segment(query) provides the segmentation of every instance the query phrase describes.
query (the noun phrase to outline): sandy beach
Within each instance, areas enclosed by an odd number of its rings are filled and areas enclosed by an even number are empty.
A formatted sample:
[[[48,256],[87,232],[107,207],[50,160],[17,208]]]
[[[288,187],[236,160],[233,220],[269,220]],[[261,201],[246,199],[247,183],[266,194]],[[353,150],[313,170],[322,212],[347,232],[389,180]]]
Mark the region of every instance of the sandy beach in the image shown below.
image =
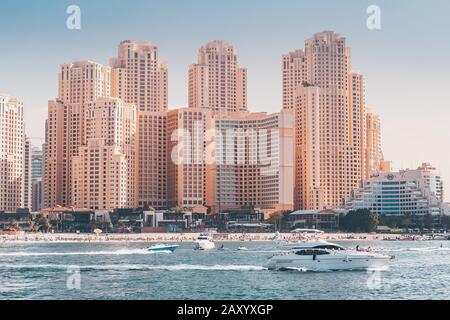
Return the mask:
[[[22,233],[18,234],[0,235],[0,243],[30,243],[34,242],[39,243],[54,243],[85,242],[89,243],[112,242],[193,242],[199,235],[199,233],[153,233],[131,234],[102,234],[98,236],[94,234],[60,234],[28,233]],[[400,239],[404,236],[396,234],[375,234],[327,233],[315,235],[311,234],[301,234],[283,233],[278,236],[287,241],[294,241],[314,239],[321,239],[333,241],[358,240],[393,240]],[[208,233],[213,237],[214,241],[232,242],[245,241],[272,241],[275,235],[274,233]]]

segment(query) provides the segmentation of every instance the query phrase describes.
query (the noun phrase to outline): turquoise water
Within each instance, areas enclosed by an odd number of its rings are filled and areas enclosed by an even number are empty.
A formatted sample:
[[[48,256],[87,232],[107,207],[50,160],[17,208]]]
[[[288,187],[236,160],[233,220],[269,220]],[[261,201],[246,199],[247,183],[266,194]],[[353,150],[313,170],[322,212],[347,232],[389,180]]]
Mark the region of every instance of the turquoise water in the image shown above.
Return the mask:
[[[417,242],[359,241],[341,243],[347,246],[356,246],[377,248],[396,257],[389,269],[376,272],[354,271],[320,273],[291,271],[270,271],[261,267],[275,250],[273,243],[224,243],[226,250],[203,252],[193,250],[193,243],[183,243],[175,253],[148,253],[142,249],[146,244],[141,243],[65,244],[0,244],[0,299],[450,299],[450,242]],[[240,245],[245,245],[249,251],[236,251]]]

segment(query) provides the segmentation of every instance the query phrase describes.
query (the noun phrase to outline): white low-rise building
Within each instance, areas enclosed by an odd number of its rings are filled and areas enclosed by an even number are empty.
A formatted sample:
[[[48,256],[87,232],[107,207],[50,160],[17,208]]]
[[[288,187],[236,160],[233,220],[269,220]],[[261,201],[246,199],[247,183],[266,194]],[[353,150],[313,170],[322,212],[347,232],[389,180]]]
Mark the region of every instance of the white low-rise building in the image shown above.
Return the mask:
[[[436,215],[444,214],[448,213],[448,206],[442,202],[443,186],[441,179],[434,168],[428,164],[422,164],[417,170],[403,170],[396,172],[379,173],[372,175],[370,179],[362,181],[362,187],[354,190],[351,196],[346,199],[345,206],[347,210],[366,209],[372,210],[371,212],[383,215],[425,215],[429,214]]]

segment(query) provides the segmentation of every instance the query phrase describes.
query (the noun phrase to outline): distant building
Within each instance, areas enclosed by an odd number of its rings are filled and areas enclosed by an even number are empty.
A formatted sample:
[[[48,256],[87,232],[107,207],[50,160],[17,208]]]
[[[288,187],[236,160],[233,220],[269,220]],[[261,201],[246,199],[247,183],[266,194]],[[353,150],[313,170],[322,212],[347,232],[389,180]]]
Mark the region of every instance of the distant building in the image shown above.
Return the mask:
[[[339,216],[342,214],[346,214],[347,210],[340,209],[334,210],[328,209],[323,210],[302,210],[296,211],[290,214],[288,218],[288,225],[293,229],[316,229],[324,231],[334,231],[339,229]]]
[[[0,210],[10,211],[14,211],[18,208],[22,208],[25,204],[24,197],[24,193],[25,149],[25,140],[23,110],[23,102],[0,93]]]
[[[31,153],[31,169],[32,191],[32,205],[31,210],[34,212],[41,210],[43,206],[44,197],[43,188],[43,183],[42,179],[43,175],[43,164],[44,166],[43,157],[43,151],[39,148],[33,147]]]
[[[32,227],[31,217],[30,213],[28,209],[18,209],[15,211],[8,212],[0,211],[0,232],[8,232],[27,231],[31,231],[33,226]]]
[[[32,164],[31,159],[31,143],[28,137],[25,136],[24,151],[24,180],[23,178],[24,184],[24,201],[23,208],[32,209],[32,185],[31,164]]]
[[[355,189],[350,197],[346,199],[345,207],[349,210],[364,209],[368,209],[372,212],[382,215],[425,215],[429,214],[436,215],[443,214],[445,209],[442,201],[443,187],[439,176],[429,164],[423,164],[417,170],[404,170],[397,172],[390,172],[374,174],[371,178],[362,182],[361,188]]]
[[[40,211],[43,207],[44,192],[43,187],[43,183],[42,178],[39,178],[32,182],[32,212],[36,212]]]

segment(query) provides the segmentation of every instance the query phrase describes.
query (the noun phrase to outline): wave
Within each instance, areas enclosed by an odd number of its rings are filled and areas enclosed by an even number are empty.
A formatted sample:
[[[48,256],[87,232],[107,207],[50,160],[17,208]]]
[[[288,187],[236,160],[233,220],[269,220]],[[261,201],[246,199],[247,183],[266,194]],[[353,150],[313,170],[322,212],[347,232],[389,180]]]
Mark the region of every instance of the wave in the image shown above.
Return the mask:
[[[147,254],[168,253],[172,253],[169,251],[164,251],[150,252],[145,249],[118,249],[120,250],[106,251],[92,251],[70,252],[0,252],[0,257],[16,257],[39,256],[67,256],[88,255],[130,255]]]
[[[133,264],[93,265],[69,265],[47,264],[0,264],[0,268],[5,269],[36,269],[59,270],[79,269],[80,271],[97,270],[112,270],[123,271],[132,270],[141,271],[154,270],[177,271],[193,270],[212,271],[260,271],[268,269],[260,266],[246,265],[191,265],[187,264],[173,265],[155,265]]]
[[[415,252],[425,252],[444,251],[450,251],[450,248],[446,247],[441,248],[439,247],[418,247],[416,248],[372,248],[371,252],[406,252],[410,251]]]

